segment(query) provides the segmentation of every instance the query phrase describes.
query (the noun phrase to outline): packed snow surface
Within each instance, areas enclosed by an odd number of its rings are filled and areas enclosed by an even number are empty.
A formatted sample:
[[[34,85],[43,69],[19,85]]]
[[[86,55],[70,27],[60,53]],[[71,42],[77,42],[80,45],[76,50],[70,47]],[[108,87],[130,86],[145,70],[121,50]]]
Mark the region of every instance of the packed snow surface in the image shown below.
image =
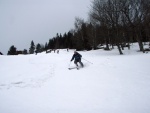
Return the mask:
[[[84,65],[84,68],[68,70],[68,67],[75,67],[74,63],[70,61],[74,51],[70,49],[68,53],[65,49],[59,51],[59,54],[53,52],[46,54],[45,52],[34,55],[2,56],[0,56],[0,113],[150,113],[150,54],[148,53],[137,52],[139,48],[136,44],[132,45],[131,50],[126,49],[123,51],[124,55],[120,55],[117,49],[109,51],[100,50],[82,51],[78,51],[82,56],[82,61]]]

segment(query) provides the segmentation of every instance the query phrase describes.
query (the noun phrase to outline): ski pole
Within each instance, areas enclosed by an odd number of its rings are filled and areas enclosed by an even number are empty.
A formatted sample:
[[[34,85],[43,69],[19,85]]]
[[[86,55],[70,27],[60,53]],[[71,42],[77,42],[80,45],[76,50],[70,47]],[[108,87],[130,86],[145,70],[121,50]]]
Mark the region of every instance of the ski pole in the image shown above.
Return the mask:
[[[92,64],[93,64],[93,63],[83,58],[82,59],[84,60]]]

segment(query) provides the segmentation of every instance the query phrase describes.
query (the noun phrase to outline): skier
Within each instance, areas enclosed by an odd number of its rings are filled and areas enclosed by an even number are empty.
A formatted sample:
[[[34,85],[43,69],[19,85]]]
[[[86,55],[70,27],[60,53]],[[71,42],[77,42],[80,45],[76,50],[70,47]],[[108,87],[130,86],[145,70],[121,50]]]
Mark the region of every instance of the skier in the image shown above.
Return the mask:
[[[84,67],[83,63],[81,62],[81,57],[82,57],[82,55],[80,55],[78,52],[74,51],[74,53],[71,60],[72,62],[74,60],[75,65],[78,67],[78,64],[77,64],[79,61],[80,65],[83,67]],[[74,59],[75,59],[75,60]]]

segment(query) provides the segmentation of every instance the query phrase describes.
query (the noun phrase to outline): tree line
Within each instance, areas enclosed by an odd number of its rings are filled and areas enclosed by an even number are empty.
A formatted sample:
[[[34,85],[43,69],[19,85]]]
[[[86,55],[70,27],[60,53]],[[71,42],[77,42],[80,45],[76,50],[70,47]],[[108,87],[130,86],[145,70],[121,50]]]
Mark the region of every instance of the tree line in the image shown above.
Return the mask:
[[[109,45],[110,43],[112,47],[112,49],[115,44],[117,46],[120,54],[123,54],[122,49],[123,51],[123,47],[127,44],[129,47],[131,42],[138,42],[140,51],[145,52],[142,41],[143,42],[150,41],[150,0],[93,0],[91,9],[89,14],[93,25],[96,26],[98,25],[99,29],[96,30],[100,30],[101,28],[101,31],[99,31],[99,34],[103,36],[100,37],[104,37],[105,43],[108,50],[109,50]]]
[[[49,39],[49,41],[45,43],[45,45],[39,43],[35,45],[33,41],[31,41],[31,46],[30,44],[29,52],[25,49],[24,51],[23,49],[23,54],[32,54],[35,52],[39,52],[46,51],[50,49],[62,49],[67,48],[79,50],[86,50],[97,49],[97,45],[103,45],[105,50],[112,50],[116,45],[120,54],[123,54],[124,47],[128,47],[129,50],[132,42],[138,42],[139,48],[140,51],[145,52],[145,48],[144,47],[143,42],[149,42],[150,44],[150,0],[92,0],[91,5],[88,16],[89,16],[88,22],[87,20],[85,23],[84,19],[77,17],[75,19],[74,26],[75,27],[68,32],[69,33],[59,34],[57,32],[56,36],[51,39]],[[15,54],[17,53],[13,51],[17,51],[15,47],[11,46],[8,52],[8,55]]]

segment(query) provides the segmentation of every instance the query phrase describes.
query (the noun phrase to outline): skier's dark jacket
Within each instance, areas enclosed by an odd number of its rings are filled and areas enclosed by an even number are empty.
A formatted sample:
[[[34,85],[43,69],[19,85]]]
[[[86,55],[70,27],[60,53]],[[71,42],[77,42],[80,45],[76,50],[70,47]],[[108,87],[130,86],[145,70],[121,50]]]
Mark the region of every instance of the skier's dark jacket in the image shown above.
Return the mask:
[[[77,52],[76,51],[72,57],[71,61],[75,59],[75,61],[78,61],[76,62],[81,61],[81,59],[82,55],[81,55]]]

